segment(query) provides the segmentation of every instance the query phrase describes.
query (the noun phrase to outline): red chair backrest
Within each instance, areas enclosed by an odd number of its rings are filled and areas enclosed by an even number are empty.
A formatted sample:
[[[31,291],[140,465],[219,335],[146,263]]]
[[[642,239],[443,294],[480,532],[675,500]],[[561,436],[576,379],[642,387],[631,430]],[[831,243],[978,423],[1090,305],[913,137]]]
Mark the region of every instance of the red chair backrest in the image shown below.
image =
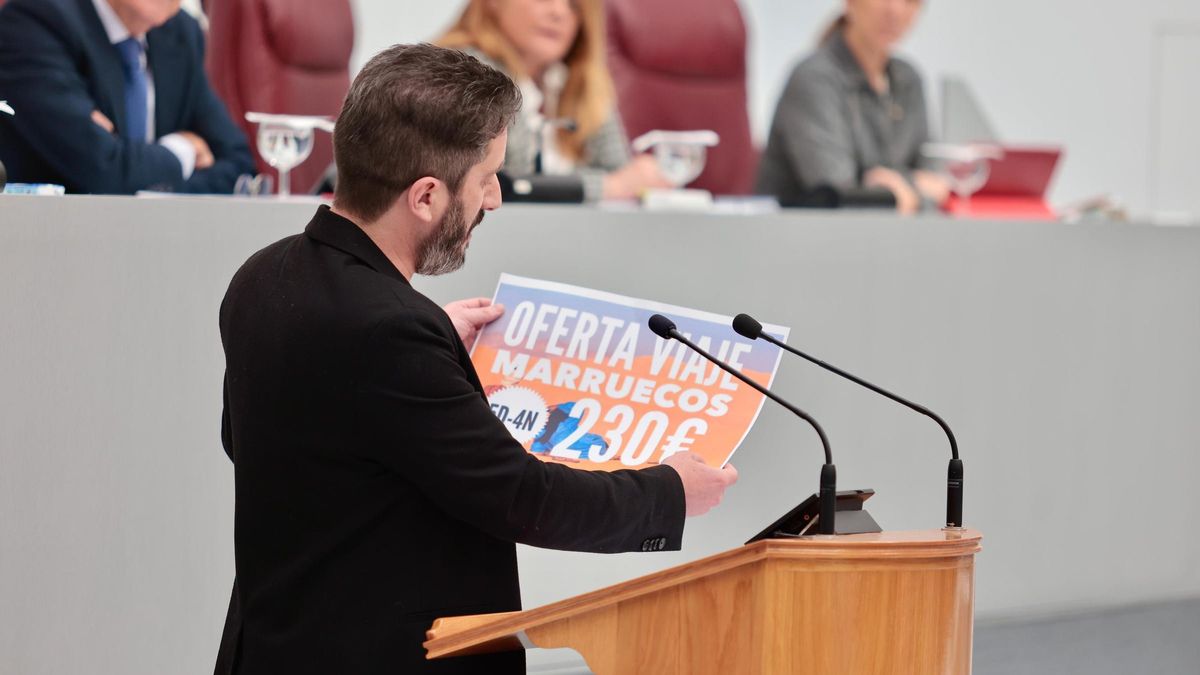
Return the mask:
[[[251,146],[255,148],[256,128],[243,118],[248,111],[337,117],[350,83],[349,64],[354,41],[353,17],[349,0],[210,0],[207,4],[210,22],[206,66],[212,85],[234,119],[247,133]],[[312,155],[292,173],[292,192],[306,192],[318,179],[332,160],[332,144],[329,134],[318,131]],[[259,159],[259,171],[275,174]]]
[[[751,191],[758,157],[752,142],[747,109],[746,64],[746,29],[736,0],[607,0],[608,63],[616,85],[620,114],[631,138],[653,129],[678,130],[711,129],[720,135],[720,144],[709,151],[706,169],[692,185],[721,194],[746,194]]]

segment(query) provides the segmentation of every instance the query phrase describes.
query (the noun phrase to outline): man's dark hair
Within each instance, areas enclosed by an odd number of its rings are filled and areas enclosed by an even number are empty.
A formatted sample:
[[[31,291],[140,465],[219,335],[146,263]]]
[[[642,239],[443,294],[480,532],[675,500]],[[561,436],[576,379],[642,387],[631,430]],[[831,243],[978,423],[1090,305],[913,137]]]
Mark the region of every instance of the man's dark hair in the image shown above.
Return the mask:
[[[443,181],[456,194],[467,171],[485,157],[487,145],[507,127],[522,103],[519,90],[508,76],[461,52],[425,44],[392,46],[373,57],[354,79],[335,126],[334,151],[338,174],[334,203],[368,222],[376,220],[419,178],[430,175]]]

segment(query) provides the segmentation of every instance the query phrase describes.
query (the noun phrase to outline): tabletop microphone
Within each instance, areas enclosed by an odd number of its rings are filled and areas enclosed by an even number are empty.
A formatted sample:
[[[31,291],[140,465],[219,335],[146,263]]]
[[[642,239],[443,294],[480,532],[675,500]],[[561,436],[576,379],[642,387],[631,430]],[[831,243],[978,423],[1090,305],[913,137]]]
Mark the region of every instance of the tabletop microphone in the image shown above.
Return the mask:
[[[835,534],[835,515],[837,498],[836,479],[836,468],[833,463],[831,449],[823,429],[815,419],[797,407],[778,396],[765,387],[750,379],[728,364],[716,358],[694,343],[678,331],[673,321],[660,314],[654,314],[648,321],[649,327],[654,334],[665,340],[675,339],[731,375],[782,406],[810,424],[819,436],[824,451],[825,461],[821,471],[819,498],[819,516],[817,522],[818,534]]]
[[[948,469],[946,525],[949,529],[962,527],[963,485],[963,464],[959,457],[957,442],[947,423],[939,416],[927,408],[903,398],[865,380],[792,347],[764,331],[762,324],[749,315],[743,313],[736,316],[731,325],[739,335],[753,340],[761,338],[785,350],[803,358],[825,369],[888,398],[934,420],[943,430],[949,439],[952,455]]]

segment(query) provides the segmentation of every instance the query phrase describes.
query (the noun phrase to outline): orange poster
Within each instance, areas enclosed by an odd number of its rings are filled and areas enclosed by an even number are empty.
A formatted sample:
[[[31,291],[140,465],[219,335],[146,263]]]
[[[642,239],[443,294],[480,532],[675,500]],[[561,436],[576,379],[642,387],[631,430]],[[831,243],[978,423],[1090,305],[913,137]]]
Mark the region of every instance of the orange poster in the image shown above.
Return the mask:
[[[764,341],[752,341],[733,332],[731,317],[567,285],[503,274],[493,300],[507,307],[504,316],[481,331],[471,354],[493,411],[528,450],[545,461],[563,462],[582,469],[611,470],[655,465],[676,452],[692,450],[713,466],[724,466],[742,442],[760,412],[765,397],[675,340],[662,340],[647,328],[647,319],[656,312],[668,316],[690,340],[763,386],[770,387],[780,360],[780,350]],[[764,324],[764,332],[786,341],[788,328]]]

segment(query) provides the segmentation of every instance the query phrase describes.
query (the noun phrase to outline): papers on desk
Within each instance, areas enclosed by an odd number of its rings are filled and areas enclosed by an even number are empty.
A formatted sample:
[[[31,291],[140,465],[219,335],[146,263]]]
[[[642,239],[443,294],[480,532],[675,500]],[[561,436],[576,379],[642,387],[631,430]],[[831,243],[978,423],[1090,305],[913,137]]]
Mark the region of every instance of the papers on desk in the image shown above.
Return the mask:
[[[6,195],[58,196],[65,195],[65,186],[53,184],[9,183],[4,186],[2,193]]]
[[[772,196],[745,196],[741,197],[727,196],[716,198],[711,212],[730,215],[757,215],[778,213],[782,210],[779,202]]]
[[[780,213],[781,208],[777,200],[769,196],[717,196],[706,206],[699,208],[692,204],[679,208],[672,208],[668,205],[656,204],[657,208],[646,208],[637,202],[630,200],[615,200],[599,202],[598,207],[606,211],[627,212],[634,212],[642,210],[661,212],[696,213],[731,215],[757,215]]]

